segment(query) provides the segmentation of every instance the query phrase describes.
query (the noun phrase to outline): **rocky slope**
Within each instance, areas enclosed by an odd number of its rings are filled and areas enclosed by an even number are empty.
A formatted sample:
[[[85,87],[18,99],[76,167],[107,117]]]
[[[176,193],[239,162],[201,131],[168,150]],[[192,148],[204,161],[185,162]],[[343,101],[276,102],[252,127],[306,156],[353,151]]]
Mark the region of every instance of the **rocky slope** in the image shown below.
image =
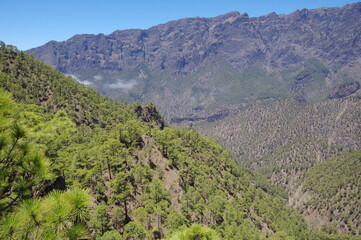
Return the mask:
[[[241,103],[259,100],[270,100],[294,96],[300,102],[343,96],[334,92],[343,84],[348,83],[359,89],[361,54],[361,2],[338,8],[302,9],[288,15],[279,15],[272,13],[265,16],[251,18],[247,15],[234,12],[212,18],[190,18],[173,21],[144,30],[137,29],[133,30],[116,31],[109,35],[77,35],[64,42],[50,42],[43,46],[29,50],[28,52],[53,67],[67,74],[72,74],[84,83],[91,84],[103,94],[123,100],[154,101],[166,115],[168,119],[214,114],[215,109],[223,110],[228,104]]]

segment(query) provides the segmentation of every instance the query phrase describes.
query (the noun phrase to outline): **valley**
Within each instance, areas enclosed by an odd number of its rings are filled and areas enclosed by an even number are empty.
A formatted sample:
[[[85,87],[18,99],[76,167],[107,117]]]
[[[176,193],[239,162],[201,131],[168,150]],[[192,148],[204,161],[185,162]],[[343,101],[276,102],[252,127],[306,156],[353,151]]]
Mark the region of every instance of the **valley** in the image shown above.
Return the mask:
[[[354,200],[350,200],[347,204],[347,209],[359,209],[358,196],[359,190],[351,190],[360,188],[360,180],[353,182],[346,180],[347,176],[354,174],[360,176],[358,163],[361,138],[361,99],[359,94],[345,98],[328,100],[315,103],[296,104],[292,101],[287,100],[266,104],[254,104],[242,110],[235,116],[228,117],[216,122],[200,122],[192,126],[206,135],[214,138],[222,145],[232,152],[240,165],[251,168],[259,172],[273,183],[286,189],[288,196],[288,205],[298,208],[313,225],[334,224],[343,231],[357,231],[360,217],[354,217],[344,208],[344,212],[336,217],[332,213],[335,202],[331,202],[327,196],[323,201],[328,201],[327,206],[313,205],[323,197],[309,191],[307,186],[309,174],[314,174],[316,179],[320,178],[319,182],[312,182],[316,185],[332,183],[343,183],[345,187],[337,186],[334,195],[343,193],[345,198],[350,194]],[[345,165],[339,165],[340,170],[350,166],[354,167],[352,171],[341,176],[334,176],[336,169],[331,170],[335,162],[345,162]],[[346,164],[346,158],[350,153],[354,154],[356,162],[352,164]],[[329,170],[326,175],[331,179],[322,180],[321,169]],[[349,190],[345,190],[347,184],[351,184]]]
[[[209,240],[222,239],[309,239],[324,240],[361,239],[361,2],[338,7],[297,10],[289,14],[272,13],[257,17],[235,11],[209,18],[195,17],[176,20],[144,29],[117,30],[110,34],[78,34],[62,42],[52,41],[24,52],[11,45],[0,43],[0,239],[162,239],[166,240],[195,239],[197,235]]]

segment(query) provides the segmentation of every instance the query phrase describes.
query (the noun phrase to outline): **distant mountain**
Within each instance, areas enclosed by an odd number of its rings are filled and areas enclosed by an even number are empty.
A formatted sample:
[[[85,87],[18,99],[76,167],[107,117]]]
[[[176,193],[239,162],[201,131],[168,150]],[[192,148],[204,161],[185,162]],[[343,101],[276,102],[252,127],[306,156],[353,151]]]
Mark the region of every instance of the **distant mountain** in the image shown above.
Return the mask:
[[[310,102],[322,99],[344,97],[360,89],[361,61],[361,2],[337,8],[302,9],[287,15],[278,15],[274,13],[259,17],[250,17],[246,14],[233,12],[212,18],[189,18],[173,21],[144,30],[132,30],[116,31],[109,35],[77,35],[64,42],[51,41],[43,46],[29,50],[32,55],[64,73],[74,75],[79,81],[91,85],[104,94],[122,100],[147,102],[154,101],[172,122],[182,122],[183,118],[196,120],[222,116],[230,111],[229,106],[233,106],[231,111],[238,111],[242,104],[257,101],[270,101],[287,98],[292,98],[299,102]]]

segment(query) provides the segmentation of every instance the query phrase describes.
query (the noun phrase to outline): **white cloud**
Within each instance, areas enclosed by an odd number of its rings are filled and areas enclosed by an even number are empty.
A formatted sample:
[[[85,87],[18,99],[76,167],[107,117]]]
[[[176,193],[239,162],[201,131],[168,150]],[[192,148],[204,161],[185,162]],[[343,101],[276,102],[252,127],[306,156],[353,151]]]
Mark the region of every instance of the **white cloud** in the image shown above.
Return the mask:
[[[129,90],[131,89],[138,83],[137,80],[133,79],[127,82],[124,82],[120,80],[119,82],[109,84],[105,84],[106,87],[114,89],[118,89]]]
[[[103,80],[103,76],[102,76],[98,74],[99,75],[96,75],[95,74],[94,79],[100,81],[98,80]]]
[[[75,75],[71,74],[66,74],[64,75],[69,76],[76,80],[76,81],[80,82],[80,81]]]
[[[81,81],[79,82],[85,85],[92,85],[93,83],[87,80],[83,80],[85,81]]]
[[[85,85],[91,85],[94,84],[90,81],[86,80],[81,80],[76,76],[72,74],[66,74],[66,76],[69,76],[76,80],[76,81]]]

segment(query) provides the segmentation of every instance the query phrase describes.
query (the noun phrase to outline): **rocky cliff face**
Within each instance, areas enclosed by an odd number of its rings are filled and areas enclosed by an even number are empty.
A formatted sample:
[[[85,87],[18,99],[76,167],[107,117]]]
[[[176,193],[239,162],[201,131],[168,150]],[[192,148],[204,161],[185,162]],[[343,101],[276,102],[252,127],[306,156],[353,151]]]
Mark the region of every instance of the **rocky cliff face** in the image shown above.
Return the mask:
[[[80,81],[91,84],[104,94],[123,100],[155,101],[169,118],[188,117],[198,113],[200,109],[212,109],[226,104],[287,97],[291,96],[302,101],[310,101],[321,98],[326,98],[334,89],[348,81],[358,82],[361,71],[359,67],[361,60],[361,3],[356,3],[340,8],[323,8],[311,10],[303,9],[287,15],[278,15],[274,13],[252,19],[246,14],[233,12],[213,18],[190,18],[173,21],[144,30],[132,30],[116,31],[109,35],[77,35],[64,42],[50,42],[45,45],[28,51],[37,58],[65,73],[75,75]]]
[[[146,30],[134,30],[116,31],[109,35],[77,35],[64,42],[50,42],[41,47],[29,50],[31,54],[62,71],[69,73],[75,73],[81,69],[129,70],[143,63],[156,70],[167,70],[173,73],[189,73],[196,70],[202,63],[213,56],[220,58],[238,69],[242,69],[251,64],[258,63],[277,68],[290,66],[304,62],[308,58],[321,58],[330,66],[337,66],[344,65],[359,59],[361,51],[360,33],[361,29],[361,2],[340,8],[324,8],[312,10],[303,9],[288,15],[278,15],[274,13],[256,18],[251,18],[246,14],[241,14],[233,12],[213,18],[193,18],[183,19],[156,26]]]

